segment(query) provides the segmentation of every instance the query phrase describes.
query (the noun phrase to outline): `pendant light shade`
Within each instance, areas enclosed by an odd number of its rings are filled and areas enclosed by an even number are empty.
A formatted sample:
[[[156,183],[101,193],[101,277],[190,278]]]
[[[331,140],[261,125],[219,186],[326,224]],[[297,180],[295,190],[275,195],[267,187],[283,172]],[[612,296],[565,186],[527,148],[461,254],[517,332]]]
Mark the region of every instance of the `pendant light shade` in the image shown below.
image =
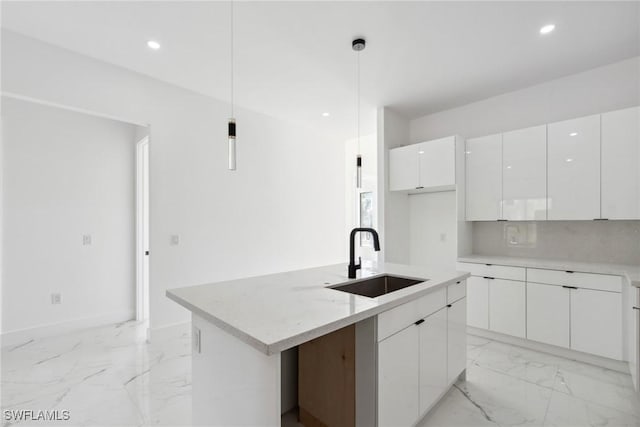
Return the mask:
[[[356,186],[358,189],[362,188],[362,157],[359,153],[357,156],[356,163]]]
[[[236,170],[236,126],[234,118],[230,118],[228,124],[228,170]]]

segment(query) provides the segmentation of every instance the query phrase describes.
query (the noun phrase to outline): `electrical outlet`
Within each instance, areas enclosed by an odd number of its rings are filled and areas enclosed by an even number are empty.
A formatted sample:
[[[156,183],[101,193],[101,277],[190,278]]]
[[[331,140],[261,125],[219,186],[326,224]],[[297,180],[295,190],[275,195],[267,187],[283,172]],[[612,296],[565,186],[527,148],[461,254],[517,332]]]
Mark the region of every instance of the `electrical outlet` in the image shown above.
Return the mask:
[[[171,235],[170,240],[170,244],[174,246],[179,245],[180,241],[180,236],[178,235]]]
[[[82,241],[83,245],[91,245],[92,243],[92,236],[90,235],[83,235],[82,237]]]
[[[51,296],[51,304],[61,304],[62,302],[60,293],[52,293]]]
[[[201,353],[201,331],[198,327],[193,327],[192,339],[193,351],[196,353]]]

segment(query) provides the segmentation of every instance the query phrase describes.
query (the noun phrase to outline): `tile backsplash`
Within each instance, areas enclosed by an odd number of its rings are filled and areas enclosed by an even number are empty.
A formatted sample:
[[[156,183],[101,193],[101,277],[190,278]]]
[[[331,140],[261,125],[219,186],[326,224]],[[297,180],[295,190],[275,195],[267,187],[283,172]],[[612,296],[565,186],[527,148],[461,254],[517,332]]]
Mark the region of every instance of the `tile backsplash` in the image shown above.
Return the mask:
[[[473,222],[473,253],[479,255],[507,256],[552,259],[563,259],[575,261],[640,265],[640,221],[529,221],[525,222]]]

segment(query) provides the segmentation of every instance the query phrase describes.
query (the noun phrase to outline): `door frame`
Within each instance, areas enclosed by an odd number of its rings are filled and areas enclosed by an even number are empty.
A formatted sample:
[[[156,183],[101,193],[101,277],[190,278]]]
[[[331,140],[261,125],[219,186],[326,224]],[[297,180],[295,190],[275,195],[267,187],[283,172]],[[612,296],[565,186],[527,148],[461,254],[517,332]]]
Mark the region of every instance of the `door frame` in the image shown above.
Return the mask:
[[[149,238],[149,148],[150,137],[146,136],[136,143],[136,238],[136,321],[149,320],[149,268],[147,268],[145,273],[145,251],[149,249],[145,243],[145,230],[148,240]],[[144,149],[147,149],[147,160],[145,164]],[[146,196],[146,203],[143,201]]]

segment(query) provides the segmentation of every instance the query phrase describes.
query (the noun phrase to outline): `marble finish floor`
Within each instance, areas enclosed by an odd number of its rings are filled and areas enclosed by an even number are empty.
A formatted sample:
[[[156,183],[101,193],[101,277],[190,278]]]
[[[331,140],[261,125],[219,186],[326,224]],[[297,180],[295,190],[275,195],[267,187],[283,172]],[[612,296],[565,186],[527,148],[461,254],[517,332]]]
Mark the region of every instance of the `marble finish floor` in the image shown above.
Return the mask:
[[[108,425],[136,426],[145,425],[167,425],[184,426],[190,424],[191,386],[190,338],[187,333],[176,332],[157,342],[146,343],[144,336],[146,325],[133,321],[106,327],[94,328],[67,335],[29,341],[19,345],[2,349],[0,395],[2,410],[70,410],[70,421],[48,422],[38,421],[14,423],[6,420],[3,412],[3,425],[63,425],[67,426]],[[634,393],[628,375],[476,337],[469,335],[467,381],[458,383],[419,426],[640,426],[640,402]]]

